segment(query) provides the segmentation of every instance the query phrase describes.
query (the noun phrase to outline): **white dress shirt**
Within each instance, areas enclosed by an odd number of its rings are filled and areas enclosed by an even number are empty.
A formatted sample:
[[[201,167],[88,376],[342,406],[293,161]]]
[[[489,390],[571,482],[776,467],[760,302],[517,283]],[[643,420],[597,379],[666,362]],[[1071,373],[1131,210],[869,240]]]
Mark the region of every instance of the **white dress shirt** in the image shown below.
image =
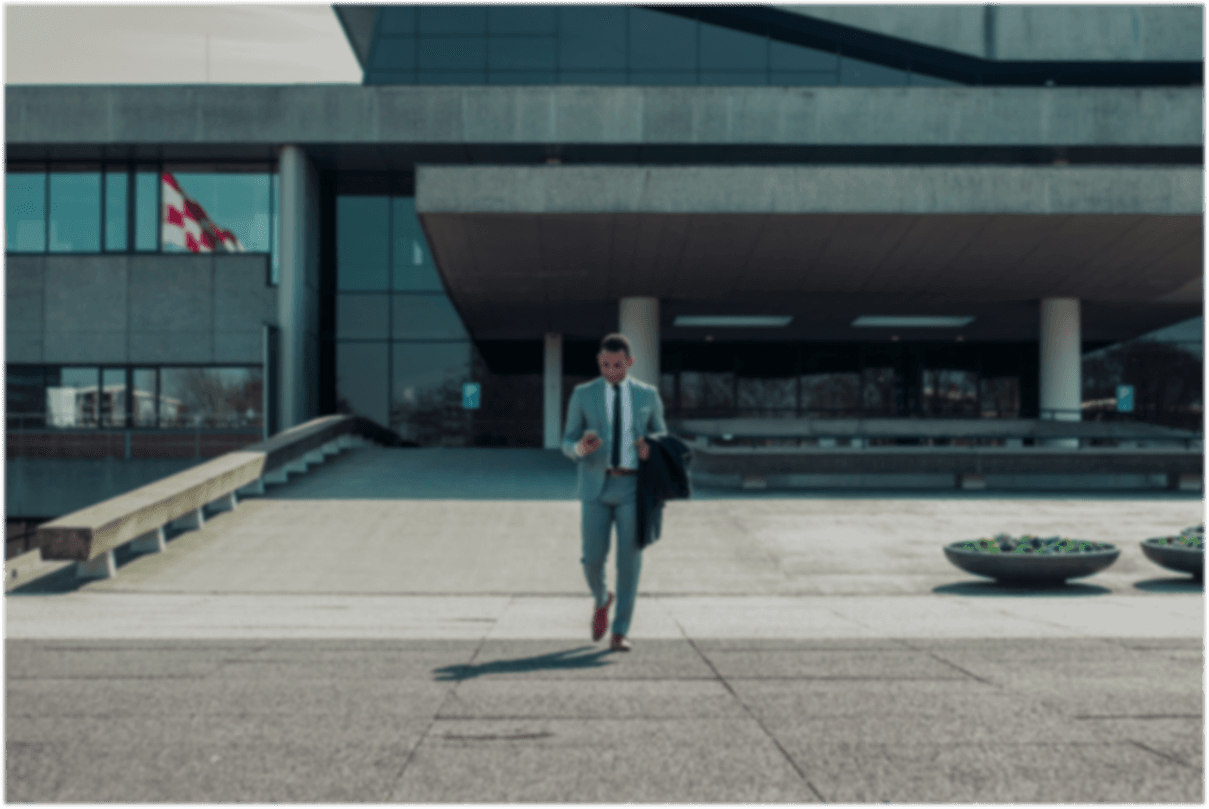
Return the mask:
[[[622,426],[620,456],[620,468],[638,470],[637,450],[633,443],[632,430],[633,419],[630,380],[628,376],[620,384],[622,404],[621,410],[622,416]],[[606,380],[606,411],[608,422],[609,435],[613,436],[613,420],[616,409],[614,399],[613,385]]]

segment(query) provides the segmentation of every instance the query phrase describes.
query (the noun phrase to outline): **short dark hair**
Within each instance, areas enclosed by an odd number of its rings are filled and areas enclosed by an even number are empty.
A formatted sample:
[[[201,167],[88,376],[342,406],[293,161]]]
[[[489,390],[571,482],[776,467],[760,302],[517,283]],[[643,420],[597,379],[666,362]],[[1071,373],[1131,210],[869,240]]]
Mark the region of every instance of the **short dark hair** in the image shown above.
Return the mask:
[[[627,358],[632,358],[633,355],[630,341],[626,336],[620,333],[611,333],[602,338],[600,346],[600,352],[613,352],[624,351]]]

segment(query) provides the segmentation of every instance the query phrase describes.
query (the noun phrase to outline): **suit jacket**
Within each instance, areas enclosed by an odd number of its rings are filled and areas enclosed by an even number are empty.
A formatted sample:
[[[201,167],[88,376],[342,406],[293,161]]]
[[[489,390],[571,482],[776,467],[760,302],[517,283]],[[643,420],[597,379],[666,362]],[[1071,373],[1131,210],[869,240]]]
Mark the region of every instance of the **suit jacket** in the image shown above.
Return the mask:
[[[605,482],[605,473],[612,451],[612,433],[607,417],[605,394],[607,383],[602,376],[576,386],[570,398],[564,435],[561,447],[564,454],[578,463],[578,495],[581,500],[591,500],[599,497]],[[631,435],[622,435],[622,441],[634,442],[638,437],[652,438],[666,435],[667,429],[664,419],[663,408],[657,388],[630,377],[632,416]],[[593,429],[604,443],[598,450],[581,458],[574,449],[587,429]]]
[[[688,469],[691,461],[691,451],[683,442],[672,436],[663,436],[652,441],[652,450],[648,460],[640,463],[638,486],[637,535],[639,548],[644,548],[656,541],[661,533],[663,505],[667,499],[688,499],[691,495],[691,483]]]

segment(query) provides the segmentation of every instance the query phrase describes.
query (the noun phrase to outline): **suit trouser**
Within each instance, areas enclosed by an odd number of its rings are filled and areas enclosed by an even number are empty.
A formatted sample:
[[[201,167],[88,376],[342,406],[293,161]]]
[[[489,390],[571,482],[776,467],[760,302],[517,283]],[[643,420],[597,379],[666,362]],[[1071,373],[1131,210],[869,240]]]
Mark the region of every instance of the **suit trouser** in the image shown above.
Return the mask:
[[[612,524],[616,524],[618,537],[616,561],[617,575],[616,583],[617,597],[612,631],[616,634],[628,634],[635,603],[642,558],[642,553],[637,544],[637,476],[611,476],[607,476],[599,499],[582,501],[582,563],[587,582],[598,607],[604,606],[608,596],[605,581],[605,563],[609,549]]]

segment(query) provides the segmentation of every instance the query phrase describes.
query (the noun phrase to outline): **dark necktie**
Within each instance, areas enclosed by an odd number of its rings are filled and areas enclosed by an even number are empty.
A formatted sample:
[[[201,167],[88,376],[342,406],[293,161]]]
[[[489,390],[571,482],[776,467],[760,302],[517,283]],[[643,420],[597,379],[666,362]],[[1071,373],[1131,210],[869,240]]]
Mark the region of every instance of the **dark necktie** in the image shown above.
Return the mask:
[[[620,390],[619,385],[613,385],[614,395],[613,420],[613,438],[611,464],[613,468],[620,468],[621,429],[622,413],[621,409]]]

